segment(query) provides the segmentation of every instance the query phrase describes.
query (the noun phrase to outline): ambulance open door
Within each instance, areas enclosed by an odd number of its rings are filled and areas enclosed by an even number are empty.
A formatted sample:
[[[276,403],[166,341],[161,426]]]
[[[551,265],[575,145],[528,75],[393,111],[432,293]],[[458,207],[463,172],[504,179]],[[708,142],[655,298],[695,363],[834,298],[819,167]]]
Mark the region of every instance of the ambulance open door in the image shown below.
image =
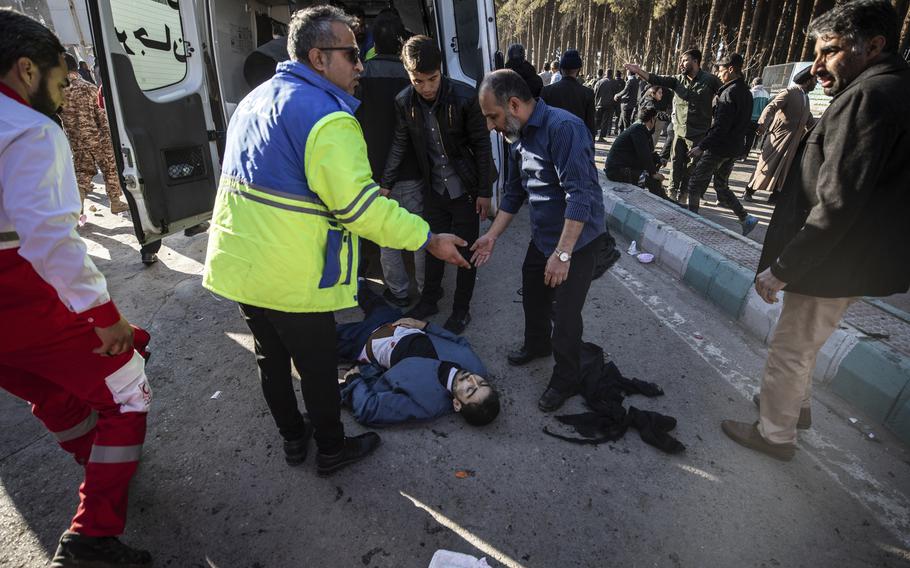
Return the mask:
[[[139,242],[144,244],[209,219],[213,207],[220,164],[217,141],[223,134],[223,120],[217,106],[214,116],[207,81],[205,19],[196,12],[199,3],[188,0],[87,0],[95,50],[100,64],[105,102],[121,178]]]
[[[435,4],[440,46],[444,55],[445,72],[451,77],[472,85],[478,85],[484,76],[496,68],[497,39],[495,12],[493,0],[436,0]],[[491,137],[494,159],[499,176],[493,188],[493,213],[497,207],[500,189],[502,185],[504,152],[502,143],[498,134],[491,132]]]

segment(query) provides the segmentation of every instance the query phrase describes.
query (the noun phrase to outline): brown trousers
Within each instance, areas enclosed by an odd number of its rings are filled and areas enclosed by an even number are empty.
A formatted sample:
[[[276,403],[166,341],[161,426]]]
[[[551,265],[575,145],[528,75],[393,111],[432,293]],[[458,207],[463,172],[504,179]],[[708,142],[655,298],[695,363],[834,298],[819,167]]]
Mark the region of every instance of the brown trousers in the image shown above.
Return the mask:
[[[835,330],[844,313],[857,298],[823,298],[784,292],[782,311],[771,341],[760,393],[760,414],[759,431],[768,442],[779,444],[794,444],[797,438],[796,427],[801,408],[809,408],[811,395],[811,381],[818,352]]]
[[[86,148],[73,148],[73,158],[77,182],[81,198],[84,200],[87,194],[91,192],[93,188],[92,179],[100,168],[105,184],[106,193],[111,201],[119,200],[122,194],[116,162],[110,143],[106,145],[98,145]]]

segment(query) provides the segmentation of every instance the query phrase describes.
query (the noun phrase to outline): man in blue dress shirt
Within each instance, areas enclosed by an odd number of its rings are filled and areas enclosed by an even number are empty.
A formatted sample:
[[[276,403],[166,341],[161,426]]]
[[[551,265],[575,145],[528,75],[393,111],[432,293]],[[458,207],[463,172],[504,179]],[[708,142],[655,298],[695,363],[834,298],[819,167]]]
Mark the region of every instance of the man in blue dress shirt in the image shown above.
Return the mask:
[[[555,363],[551,381],[537,404],[545,413],[558,409],[568,397],[576,393],[580,374],[580,358],[583,328],[582,311],[594,272],[595,262],[605,230],[603,197],[594,163],[594,142],[585,123],[567,111],[549,106],[542,100],[536,100],[520,76],[511,70],[501,70],[488,75],[481,84],[479,100],[488,128],[497,130],[511,143],[509,173],[498,213],[490,229],[474,243],[472,261],[478,267],[489,260],[498,237],[503,233],[527,197],[529,203],[532,234],[522,269],[523,303],[525,318],[525,343],[508,357],[510,365],[522,365],[536,358],[553,354]]]

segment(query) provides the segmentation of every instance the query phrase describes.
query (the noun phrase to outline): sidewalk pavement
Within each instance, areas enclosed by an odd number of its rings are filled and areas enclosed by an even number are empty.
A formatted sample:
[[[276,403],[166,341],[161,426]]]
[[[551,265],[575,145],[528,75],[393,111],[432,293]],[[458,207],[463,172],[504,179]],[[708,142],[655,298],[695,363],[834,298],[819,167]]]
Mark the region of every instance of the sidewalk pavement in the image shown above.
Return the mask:
[[[718,307],[752,334],[767,344],[778,320],[781,303],[770,305],[760,299],[752,285],[761,250],[761,245],[711,221],[685,210],[632,185],[610,182],[601,174],[607,218],[611,230],[637,242],[639,250],[654,254],[655,260]],[[849,309],[841,324],[819,353],[815,371],[815,383],[824,385],[865,413],[868,418],[886,426],[905,442],[910,443],[910,315],[878,299],[864,298]]]

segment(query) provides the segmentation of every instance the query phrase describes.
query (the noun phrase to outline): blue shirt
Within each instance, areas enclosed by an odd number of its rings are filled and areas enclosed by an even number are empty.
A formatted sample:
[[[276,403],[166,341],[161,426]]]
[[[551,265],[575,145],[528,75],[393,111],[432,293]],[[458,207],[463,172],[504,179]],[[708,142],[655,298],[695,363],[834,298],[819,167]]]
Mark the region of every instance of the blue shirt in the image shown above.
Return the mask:
[[[529,202],[533,244],[545,255],[551,255],[558,244],[566,218],[585,223],[574,250],[584,247],[604,232],[605,222],[603,198],[594,161],[594,142],[589,130],[583,121],[569,112],[549,106],[538,98],[534,111],[521,132],[519,140],[511,145],[509,175],[499,208],[509,214],[517,214],[526,196]]]

